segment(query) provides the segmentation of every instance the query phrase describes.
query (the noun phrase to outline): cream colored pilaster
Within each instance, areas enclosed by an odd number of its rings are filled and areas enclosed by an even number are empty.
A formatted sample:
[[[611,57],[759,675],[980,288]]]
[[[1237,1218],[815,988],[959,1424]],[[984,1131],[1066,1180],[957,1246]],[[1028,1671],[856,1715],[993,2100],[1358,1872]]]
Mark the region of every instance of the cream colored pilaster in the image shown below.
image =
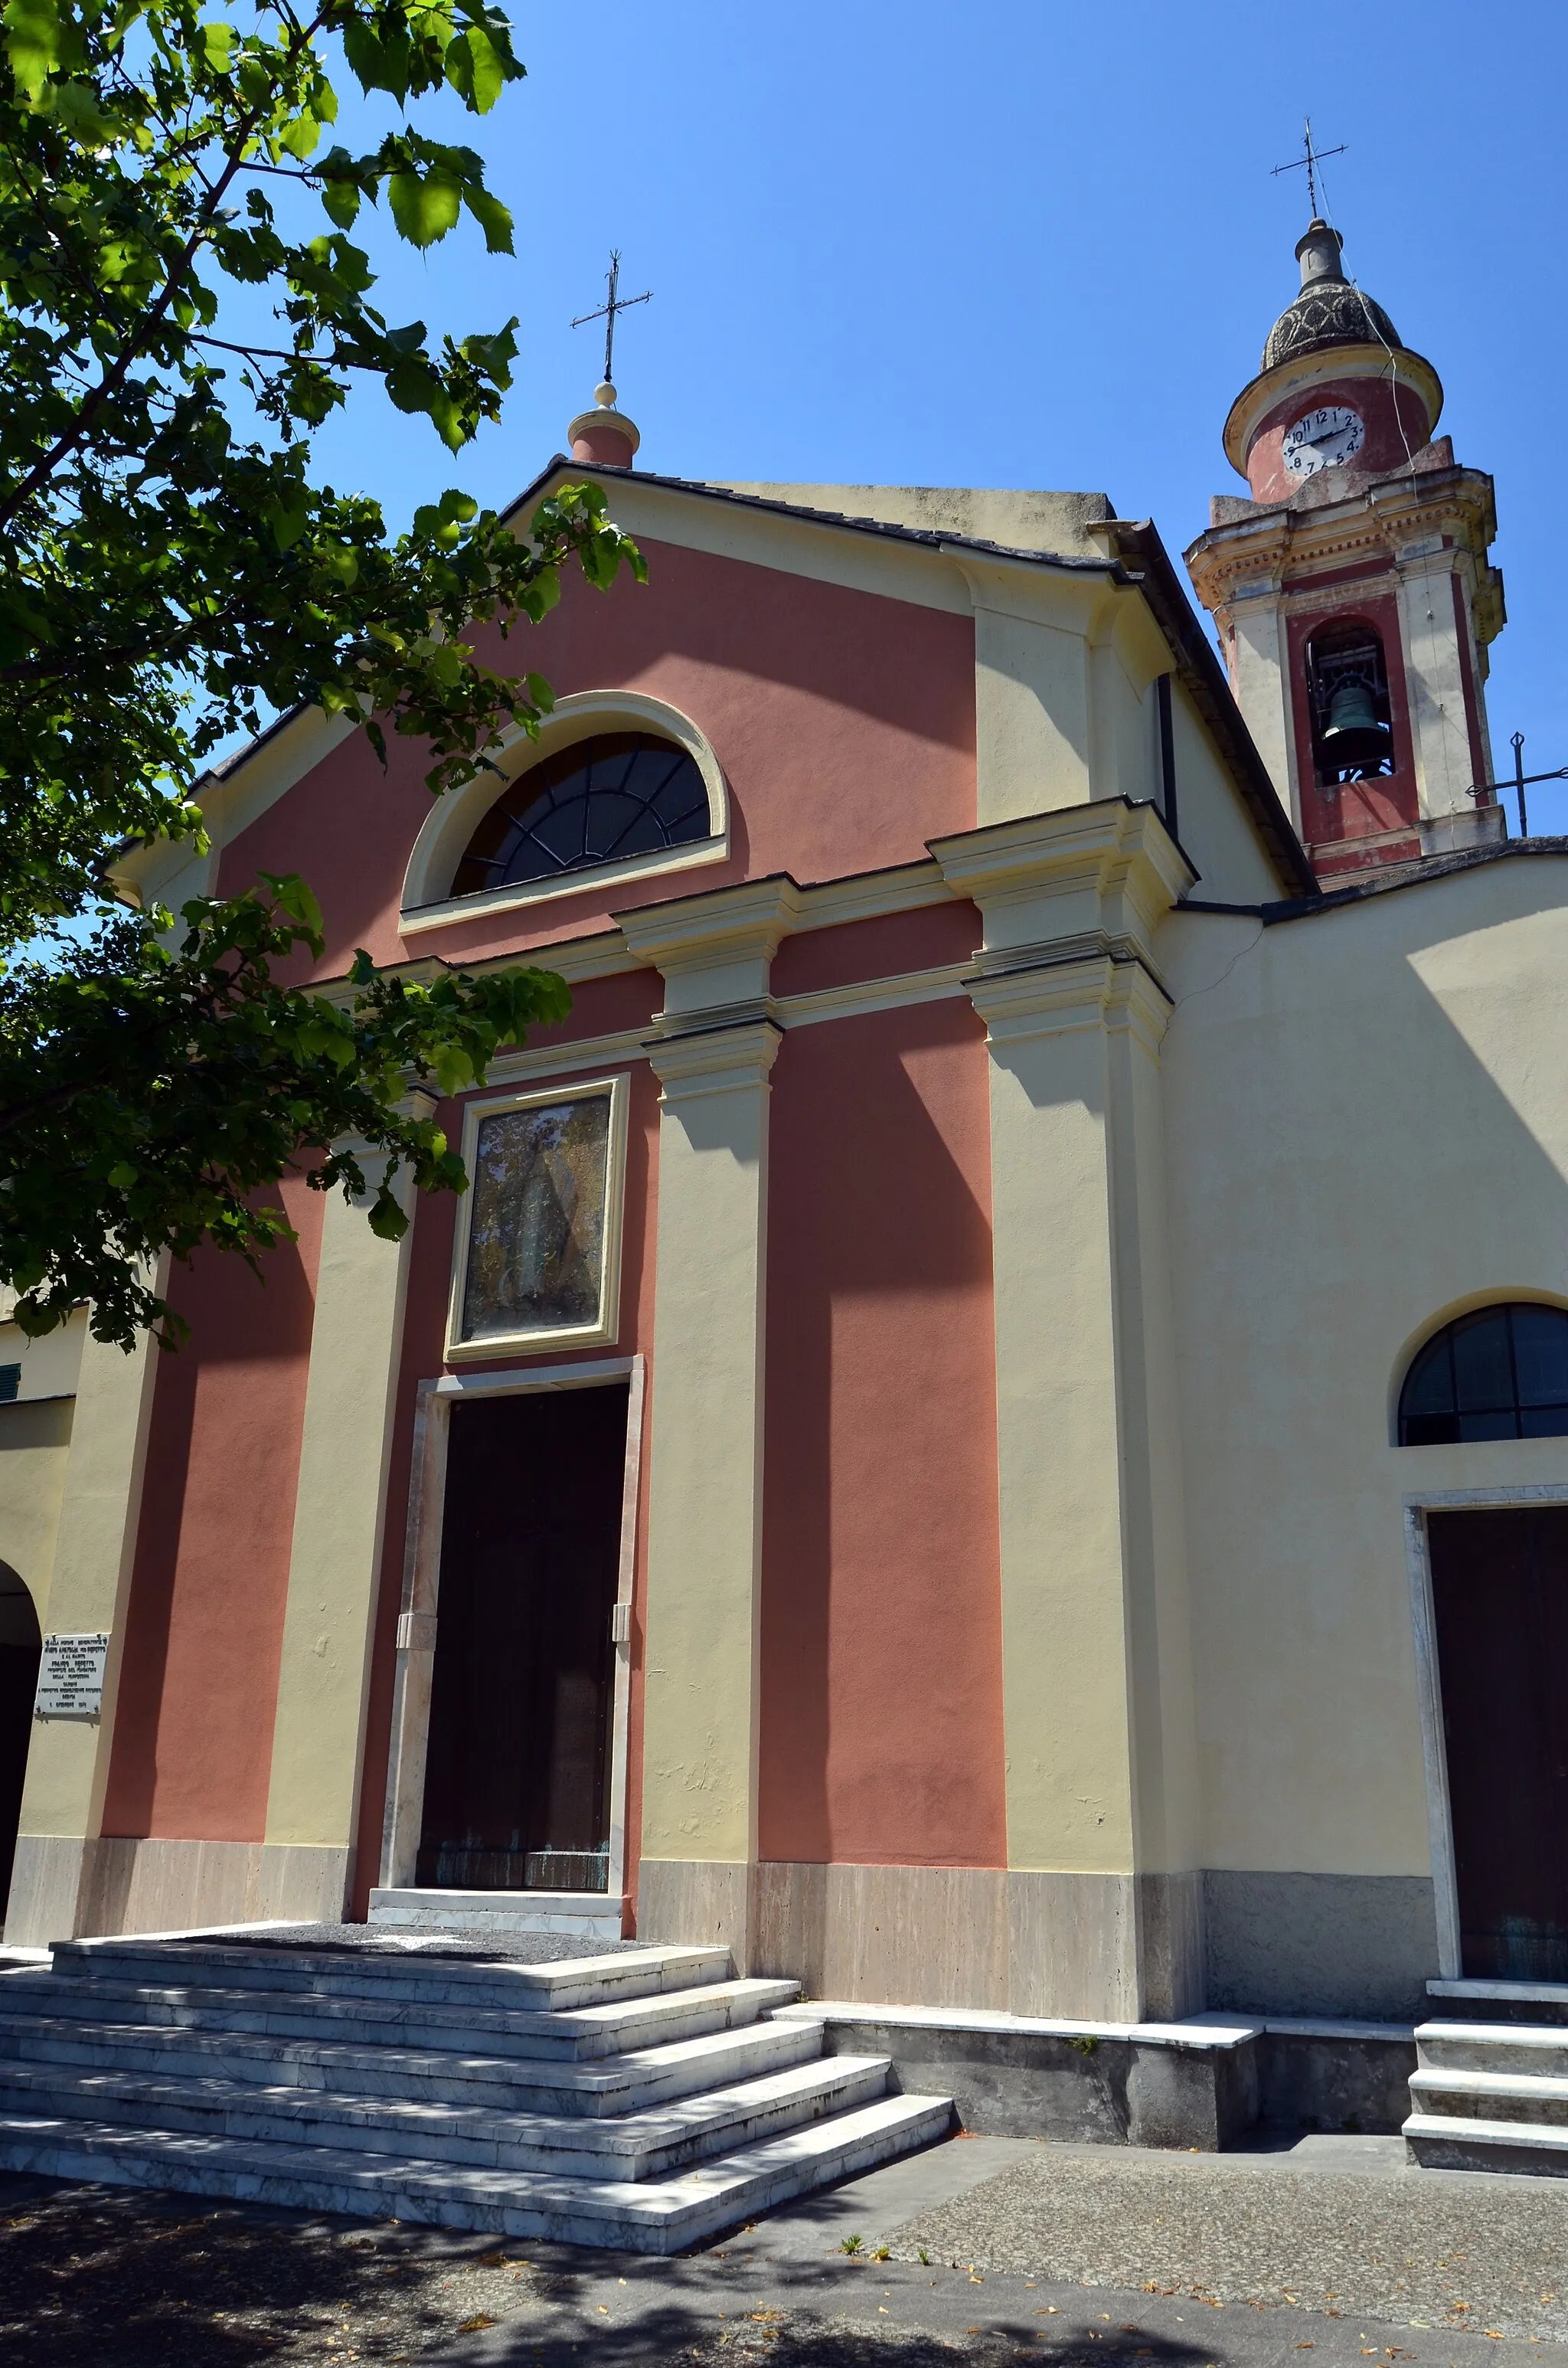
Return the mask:
[[[1281,799],[1298,829],[1301,822],[1301,797],[1288,653],[1288,627],[1280,607],[1281,586],[1278,577],[1249,581],[1233,595],[1225,617],[1234,632],[1233,689],[1248,728]]]
[[[1115,801],[934,843],[949,885],[980,905],[985,940],[969,985],[989,1040],[1006,1751],[1015,2010],[1119,2017],[1187,2009],[1197,1975],[1193,1739],[1162,1187],[1158,1057],[1169,1009],[1151,953],[1153,928],[1192,876],[1153,810]]]
[[[140,1520],[145,1458],[159,1349],[145,1334],[130,1353],[88,1337],[83,1344],[55,1555],[47,1607],[47,1630],[57,1634],[109,1633],[110,1638],[100,1717],[97,1720],[34,1720],[5,1936],[12,1945],[40,1945],[77,1932],[90,1874],[91,1845],[101,1833],[125,1626]],[[166,1280],[166,1264],[154,1285],[161,1290]]]
[[[640,1936],[727,1944],[741,1969],[748,1963],[751,1873],[756,1859],[768,1076],[780,1039],[767,1007],[769,961],[796,905],[793,882],[771,880],[619,916],[632,951],[659,966],[666,984],[665,1009],[648,1051],[661,1087],[655,1315],[653,1362],[642,1847],[638,1917]]]
[[[1452,556],[1438,535],[1398,552],[1399,596],[1410,729],[1421,813],[1424,818],[1456,814],[1473,823],[1477,806],[1469,792],[1477,777],[1470,746],[1467,703],[1453,590]]]
[[[978,821],[986,825],[1105,795],[1104,771],[1118,746],[1103,696],[1097,696],[1090,643],[1107,635],[1119,590],[1104,570],[1062,567],[1057,572],[1028,563],[957,553],[974,605]]]
[[[388,1473],[412,1229],[397,1243],[372,1234],[365,1211],[378,1178],[375,1155],[367,1155],[367,1202],[350,1206],[339,1192],[328,1196],[323,1229],[277,1701],[263,1866],[264,1912],[340,1916],[353,1878],[369,1674],[385,1522]]]

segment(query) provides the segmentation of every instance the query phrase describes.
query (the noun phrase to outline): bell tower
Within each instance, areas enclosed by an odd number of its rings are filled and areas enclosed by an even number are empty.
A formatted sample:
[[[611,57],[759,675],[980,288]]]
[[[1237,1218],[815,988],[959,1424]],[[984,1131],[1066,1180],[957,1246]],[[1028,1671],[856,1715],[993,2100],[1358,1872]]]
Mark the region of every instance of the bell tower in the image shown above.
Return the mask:
[[[1502,580],[1487,556],[1496,526],[1492,479],[1455,462],[1449,438],[1434,438],[1444,397],[1434,366],[1402,342],[1388,314],[1345,275],[1339,233],[1316,216],[1297,245],[1301,290],[1268,333],[1260,370],[1235,398],[1224,427],[1224,450],[1250,494],[1213,497],[1209,528],[1184,554],[1199,598],[1212,613],[1234,693],[1321,879],[1501,837],[1502,808],[1478,787],[1494,780],[1484,703],[1488,645],[1505,622]]]

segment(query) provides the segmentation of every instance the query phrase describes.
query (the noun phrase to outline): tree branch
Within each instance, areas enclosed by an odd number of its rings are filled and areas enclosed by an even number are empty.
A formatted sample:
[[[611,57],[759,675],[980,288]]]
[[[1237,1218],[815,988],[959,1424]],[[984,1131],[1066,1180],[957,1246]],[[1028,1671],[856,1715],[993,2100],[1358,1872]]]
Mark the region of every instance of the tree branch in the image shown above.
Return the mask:
[[[117,359],[81,407],[72,427],[0,503],[0,527],[8,522],[29,497],[44,484],[59,462],[80,441],[93,419],[123,383],[129,370],[165,316],[210,226],[220,199],[247,164],[244,154],[262,114],[264,103],[260,102],[244,119],[228,153],[223,171],[212,186],[187,240],[165,279],[164,288]],[[323,8],[301,39],[309,40],[325,20],[329,10]]]

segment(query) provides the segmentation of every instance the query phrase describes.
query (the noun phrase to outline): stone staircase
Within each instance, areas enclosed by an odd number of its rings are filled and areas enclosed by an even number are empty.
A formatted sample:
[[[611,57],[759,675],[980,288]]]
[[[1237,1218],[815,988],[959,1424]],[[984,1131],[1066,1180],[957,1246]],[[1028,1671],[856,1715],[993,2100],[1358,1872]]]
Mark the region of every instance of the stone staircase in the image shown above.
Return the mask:
[[[544,1964],[395,1947],[318,1949],[222,1940],[133,1938],[56,1944],[51,1968],[0,1972],[0,2169],[655,2253],[674,2252],[769,2207],[933,2142],[952,2126],[950,2099],[892,2093],[886,2055],[824,2055],[822,2023],[769,2017],[799,1994],[793,1981],[733,1978],[725,1950],[646,1948]]]
[[[1403,2126],[1409,2155],[1424,2167],[1568,2175],[1568,1987],[1463,1980],[1428,1983],[1428,1991],[1447,2015],[1416,2026],[1417,2068],[1410,2079],[1412,2112]]]

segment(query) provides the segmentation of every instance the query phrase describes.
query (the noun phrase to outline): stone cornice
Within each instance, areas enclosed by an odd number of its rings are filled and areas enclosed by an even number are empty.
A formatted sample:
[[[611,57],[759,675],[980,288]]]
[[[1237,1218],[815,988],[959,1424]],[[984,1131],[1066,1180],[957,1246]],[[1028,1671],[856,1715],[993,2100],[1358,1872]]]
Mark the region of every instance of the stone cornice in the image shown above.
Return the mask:
[[[695,1013],[744,1005],[763,1008],[768,990],[771,960],[782,938],[799,923],[801,902],[800,888],[789,875],[779,874],[689,897],[647,905],[616,916],[630,951],[642,961],[658,968],[665,982],[665,1017],[674,1023]]]
[[[1170,996],[1142,960],[1106,949],[996,973],[973,973],[968,982],[975,1009],[986,1026],[988,1043],[1004,1057],[1010,1047],[1037,1038],[1092,1030],[1131,1032],[1151,1055],[1158,1055],[1173,1008]]]
[[[1183,554],[1196,590],[1206,608],[1217,609],[1253,588],[1277,586],[1288,569],[1293,579],[1292,589],[1310,589],[1311,573],[1374,557],[1394,569],[1426,552],[1413,552],[1410,546],[1447,541],[1453,563],[1467,554],[1481,571],[1487,569],[1486,552],[1496,529],[1493,481],[1483,472],[1458,468],[1381,481],[1342,502],[1303,509],[1283,506],[1206,529]]]
[[[1095,938],[1096,942],[1123,940],[1145,961],[1156,923],[1193,883],[1196,876],[1153,806],[1116,799],[1062,809],[930,843],[951,891],[972,898],[983,913],[985,943],[976,967],[982,972],[998,968],[997,957],[1041,956],[1051,947]]]
[[[712,1026],[656,1032],[644,1040],[643,1047],[667,1101],[692,1096],[756,1088],[772,1068],[783,1034],[775,1020],[761,1013],[730,1013]]]

